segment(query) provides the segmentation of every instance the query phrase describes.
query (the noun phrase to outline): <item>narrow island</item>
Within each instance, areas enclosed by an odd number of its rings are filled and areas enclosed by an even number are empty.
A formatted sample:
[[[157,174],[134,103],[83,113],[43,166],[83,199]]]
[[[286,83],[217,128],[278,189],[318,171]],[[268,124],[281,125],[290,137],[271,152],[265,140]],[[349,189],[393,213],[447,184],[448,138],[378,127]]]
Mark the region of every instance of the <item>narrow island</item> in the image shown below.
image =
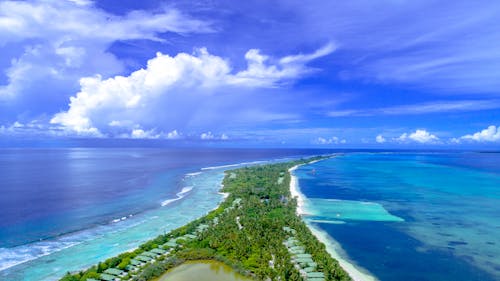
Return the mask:
[[[225,172],[222,190],[227,196],[220,206],[206,215],[166,234],[157,237],[141,245],[133,251],[123,253],[80,272],[66,274],[60,281],[132,280],[137,281],[149,281],[180,280],[175,277],[176,269],[191,270],[206,270],[206,265],[230,268],[239,278],[225,279],[219,275],[220,280],[308,280],[312,281],[331,280],[352,280],[349,276],[326,250],[325,245],[318,240],[297,213],[298,199],[292,196],[290,189],[291,177],[290,170],[297,166],[325,158],[320,156],[283,163],[270,164],[241,168]],[[206,275],[208,280],[217,280]]]

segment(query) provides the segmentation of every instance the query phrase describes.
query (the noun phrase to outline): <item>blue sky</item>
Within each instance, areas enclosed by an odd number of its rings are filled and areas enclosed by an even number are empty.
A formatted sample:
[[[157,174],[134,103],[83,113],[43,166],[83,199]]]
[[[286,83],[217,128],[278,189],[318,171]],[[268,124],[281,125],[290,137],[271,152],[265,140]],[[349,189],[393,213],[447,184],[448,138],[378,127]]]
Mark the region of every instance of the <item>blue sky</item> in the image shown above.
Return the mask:
[[[59,140],[76,138],[123,139],[155,139],[175,143],[207,143],[238,146],[309,146],[331,148],[356,147],[498,147],[500,143],[500,57],[500,5],[494,1],[298,1],[176,1],[141,1],[39,0],[35,1],[1,1],[0,7],[0,138],[7,139]]]

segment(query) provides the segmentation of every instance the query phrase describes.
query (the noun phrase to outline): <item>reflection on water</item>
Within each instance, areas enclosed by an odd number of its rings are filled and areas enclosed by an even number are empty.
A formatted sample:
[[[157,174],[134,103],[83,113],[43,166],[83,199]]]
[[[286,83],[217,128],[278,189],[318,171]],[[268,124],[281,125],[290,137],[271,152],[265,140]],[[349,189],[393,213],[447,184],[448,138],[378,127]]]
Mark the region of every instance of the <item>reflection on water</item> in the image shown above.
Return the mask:
[[[232,268],[225,264],[217,261],[203,260],[205,261],[193,261],[187,262],[171,270],[159,278],[158,281],[189,281],[193,280],[202,281],[232,281],[239,280],[237,281],[253,280],[234,271]]]

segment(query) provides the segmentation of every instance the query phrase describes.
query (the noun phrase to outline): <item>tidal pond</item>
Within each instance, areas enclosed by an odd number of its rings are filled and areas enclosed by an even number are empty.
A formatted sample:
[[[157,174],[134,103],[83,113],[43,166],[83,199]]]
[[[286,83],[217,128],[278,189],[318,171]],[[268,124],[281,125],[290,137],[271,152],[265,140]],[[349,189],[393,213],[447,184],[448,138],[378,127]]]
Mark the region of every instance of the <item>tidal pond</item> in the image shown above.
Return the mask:
[[[200,261],[190,261],[185,263],[170,270],[159,278],[158,281],[190,281],[194,280],[199,281],[251,281],[252,279],[244,276],[236,272],[229,266],[221,262],[209,260],[204,260]]]

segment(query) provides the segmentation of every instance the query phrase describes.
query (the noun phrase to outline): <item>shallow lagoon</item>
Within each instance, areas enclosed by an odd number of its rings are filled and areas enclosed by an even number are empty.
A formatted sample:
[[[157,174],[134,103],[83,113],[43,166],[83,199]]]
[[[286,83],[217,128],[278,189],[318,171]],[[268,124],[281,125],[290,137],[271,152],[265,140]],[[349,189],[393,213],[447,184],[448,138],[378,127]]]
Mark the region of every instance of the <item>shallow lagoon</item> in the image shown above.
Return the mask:
[[[193,280],[202,281],[242,281],[253,280],[234,271],[232,268],[225,264],[217,261],[212,261],[206,260],[204,261],[190,261],[174,268],[159,278],[157,281],[189,281]]]
[[[346,259],[350,259],[383,281],[412,280],[454,280],[500,280],[499,222],[500,204],[500,155],[473,153],[419,153],[411,154],[396,153],[378,154],[349,154],[296,169],[301,191],[309,199],[304,206],[308,215],[306,220],[325,231],[341,245]],[[481,163],[498,163],[495,165],[481,165]]]

